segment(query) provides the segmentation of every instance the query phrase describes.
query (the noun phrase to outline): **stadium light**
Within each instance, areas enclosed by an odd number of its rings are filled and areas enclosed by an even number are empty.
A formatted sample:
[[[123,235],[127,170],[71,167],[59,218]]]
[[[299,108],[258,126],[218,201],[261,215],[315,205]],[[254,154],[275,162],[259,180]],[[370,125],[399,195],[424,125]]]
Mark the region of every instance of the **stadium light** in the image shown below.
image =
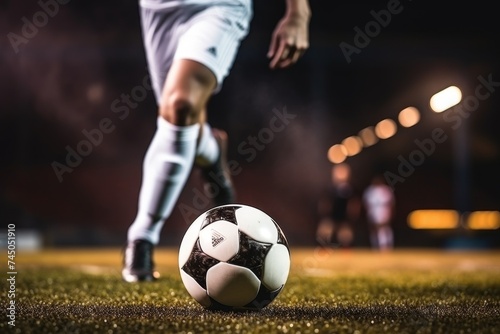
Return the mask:
[[[410,227],[414,229],[453,229],[459,227],[460,215],[457,210],[416,210],[409,213],[407,217],[407,222]]]
[[[342,141],[342,145],[346,148],[347,154],[349,156],[353,156],[359,153],[362,149],[363,143],[362,145],[362,140],[357,136],[351,136],[346,138]]]
[[[374,132],[374,128],[370,126],[361,130],[360,130],[358,134],[362,141],[364,146],[367,147],[371,146],[377,143],[378,139]]]
[[[434,112],[439,113],[444,111],[456,105],[461,101],[462,95],[461,90],[455,86],[451,86],[433,95],[430,100],[430,106]]]
[[[397,129],[396,123],[393,120],[389,119],[385,119],[381,121],[375,126],[375,133],[379,139],[386,139],[391,137],[396,133]]]
[[[328,157],[329,161],[336,164],[341,163],[347,158],[347,151],[343,144],[336,144],[332,146],[331,146],[329,150],[328,151]]]
[[[402,110],[401,110],[398,116],[399,123],[404,127],[408,128],[418,123],[420,119],[420,114],[417,108],[413,107],[408,107]]]
[[[500,228],[500,211],[475,211],[468,214],[467,219],[467,226],[469,229],[480,230],[494,230]]]

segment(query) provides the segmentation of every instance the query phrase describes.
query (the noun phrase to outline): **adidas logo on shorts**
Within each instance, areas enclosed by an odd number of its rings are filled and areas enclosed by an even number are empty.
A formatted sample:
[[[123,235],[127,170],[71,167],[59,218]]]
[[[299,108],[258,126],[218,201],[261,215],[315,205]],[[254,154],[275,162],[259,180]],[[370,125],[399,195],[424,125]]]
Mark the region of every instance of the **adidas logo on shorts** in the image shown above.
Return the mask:
[[[209,47],[206,51],[215,57],[217,56],[217,51],[216,47]]]

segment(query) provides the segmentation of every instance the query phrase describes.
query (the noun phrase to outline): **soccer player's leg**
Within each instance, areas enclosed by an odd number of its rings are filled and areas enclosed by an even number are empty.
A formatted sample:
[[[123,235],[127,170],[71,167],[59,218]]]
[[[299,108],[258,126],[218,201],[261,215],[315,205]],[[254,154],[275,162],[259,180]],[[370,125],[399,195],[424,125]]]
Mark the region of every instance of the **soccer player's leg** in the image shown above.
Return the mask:
[[[191,60],[179,59],[174,61],[167,76],[160,103],[157,124],[157,129],[145,157],[143,167],[143,177],[139,197],[139,204],[137,216],[128,231],[128,244],[124,256],[123,279],[130,282],[154,280],[157,276],[154,270],[152,253],[154,246],[158,244],[161,231],[165,220],[169,217],[186,182],[193,165],[200,128],[200,117],[216,85],[216,78],[209,69],[200,63]]]
[[[152,71],[152,80],[160,110],[158,121],[158,128],[144,160],[143,177],[139,199],[139,209],[136,219],[129,229],[128,236],[129,246],[140,240],[156,245],[165,219],[169,217],[190,172],[196,156],[208,158],[211,167],[216,165],[218,161],[225,161],[224,146],[210,131],[203,132],[200,123],[204,121],[206,105],[211,95],[218,91],[233,62],[240,41],[246,34],[251,12],[250,8],[235,6],[210,6],[205,9],[187,16],[185,12],[179,13],[173,12],[174,20],[164,20],[168,12],[144,10],[142,14],[145,43],[149,66]],[[134,267],[134,263],[145,264],[151,257],[140,255],[147,260],[134,261],[133,252],[125,252],[123,276],[125,280],[138,280],[137,272],[144,272],[138,266]],[[205,139],[199,136],[200,133],[208,134],[209,146],[196,145]],[[154,275],[153,266],[147,263],[148,279]],[[238,19],[238,25],[232,24],[228,17]],[[157,88],[165,82],[160,92]],[[176,50],[172,58],[171,50]],[[192,7],[197,10],[202,7]]]
[[[217,78],[217,86],[214,93],[219,91],[225,78],[229,73],[242,39],[246,36],[251,15],[251,9],[244,6],[225,6],[221,5],[210,8],[200,13],[194,23],[179,42],[179,47],[175,56],[196,60],[210,68]],[[227,133],[219,129],[212,129],[207,122],[202,122],[199,144],[195,161],[197,166],[201,167],[205,183],[206,192],[212,197],[213,202],[216,206],[235,202],[235,192],[227,159]]]
[[[228,135],[224,130],[218,129],[212,129],[206,122],[202,127],[200,136],[200,140],[197,152],[196,161],[196,165],[200,167],[205,181],[206,192],[213,195],[213,204],[217,206],[236,202],[236,194],[232,180],[230,170],[228,165],[227,156]]]

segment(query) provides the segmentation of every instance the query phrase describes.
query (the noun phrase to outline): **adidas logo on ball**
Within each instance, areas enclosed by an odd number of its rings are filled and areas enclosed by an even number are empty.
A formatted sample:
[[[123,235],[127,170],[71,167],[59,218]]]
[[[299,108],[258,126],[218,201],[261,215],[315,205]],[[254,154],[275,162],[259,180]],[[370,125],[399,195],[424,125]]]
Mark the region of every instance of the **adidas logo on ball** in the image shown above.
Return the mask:
[[[218,245],[223,241],[225,240],[224,236],[215,230],[212,229],[212,247],[216,247]]]

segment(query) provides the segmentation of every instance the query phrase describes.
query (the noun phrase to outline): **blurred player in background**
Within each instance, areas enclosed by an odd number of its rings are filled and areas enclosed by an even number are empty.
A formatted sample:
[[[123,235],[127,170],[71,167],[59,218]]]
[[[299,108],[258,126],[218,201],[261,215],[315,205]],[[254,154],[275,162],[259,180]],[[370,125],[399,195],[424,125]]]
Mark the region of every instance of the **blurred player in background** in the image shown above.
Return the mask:
[[[252,14],[252,0],[140,0],[140,13],[145,51],[158,107],[157,129],[145,155],[137,216],[129,228],[122,272],[123,279],[128,282],[151,281],[157,277],[153,262],[153,248],[157,245],[164,222],[170,215],[193,167],[201,167],[206,181],[219,186],[214,199],[214,206],[234,202],[235,194],[226,163],[227,135],[225,131],[213,129],[206,123],[206,107],[210,97],[221,89],[223,81],[229,73],[241,42],[247,36]],[[272,35],[268,55],[271,69],[285,68],[297,62],[308,47],[310,11],[308,0],[286,0],[286,13],[277,25]]]
[[[354,233],[353,224],[358,219],[360,212],[360,201],[351,183],[351,167],[344,163],[333,166],[331,172],[331,186],[324,197],[320,199],[318,209],[320,220],[316,232],[316,238],[320,245],[325,246],[336,244],[342,248],[348,248],[352,245],[354,238]]]
[[[370,185],[365,190],[363,194],[363,202],[369,226],[371,247],[382,251],[387,251],[393,249],[393,233],[391,225],[395,206],[395,198],[392,189],[385,182],[382,176],[377,175],[372,180]]]

